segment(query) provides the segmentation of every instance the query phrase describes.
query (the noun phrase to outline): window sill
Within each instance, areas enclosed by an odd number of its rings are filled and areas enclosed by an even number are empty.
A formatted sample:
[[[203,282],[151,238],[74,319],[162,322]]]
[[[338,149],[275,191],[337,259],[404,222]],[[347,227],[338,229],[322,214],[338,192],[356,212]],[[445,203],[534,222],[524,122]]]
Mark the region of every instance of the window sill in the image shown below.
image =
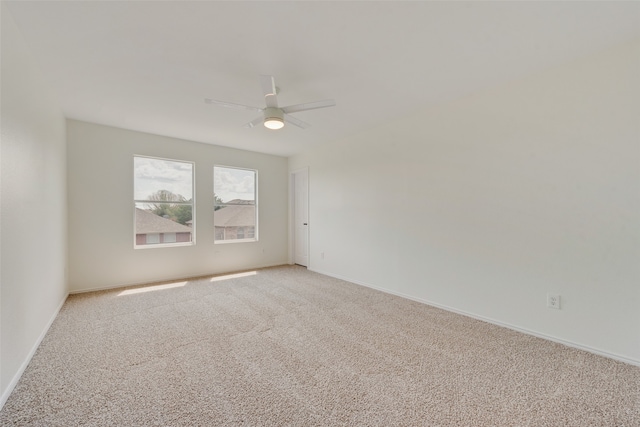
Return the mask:
[[[240,239],[220,240],[214,240],[214,244],[226,244],[239,243],[258,242],[258,238],[249,238],[247,239]]]
[[[191,246],[195,246],[195,242],[187,242],[181,243],[183,242],[179,243],[169,243],[157,244],[135,245],[134,243],[134,250],[141,249],[164,248],[179,247]]]

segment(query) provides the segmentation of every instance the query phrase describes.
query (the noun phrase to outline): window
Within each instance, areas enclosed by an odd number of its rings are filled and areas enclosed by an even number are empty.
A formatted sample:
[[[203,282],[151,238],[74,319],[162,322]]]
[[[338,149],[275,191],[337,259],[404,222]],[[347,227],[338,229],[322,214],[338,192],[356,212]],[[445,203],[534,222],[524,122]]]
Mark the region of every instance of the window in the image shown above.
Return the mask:
[[[223,243],[243,241],[257,241],[257,171],[253,170],[230,167],[214,166],[214,226],[215,230],[214,243]]]
[[[194,243],[194,222],[193,213],[194,163],[138,156],[134,156],[134,201],[135,223],[135,248],[182,245]]]

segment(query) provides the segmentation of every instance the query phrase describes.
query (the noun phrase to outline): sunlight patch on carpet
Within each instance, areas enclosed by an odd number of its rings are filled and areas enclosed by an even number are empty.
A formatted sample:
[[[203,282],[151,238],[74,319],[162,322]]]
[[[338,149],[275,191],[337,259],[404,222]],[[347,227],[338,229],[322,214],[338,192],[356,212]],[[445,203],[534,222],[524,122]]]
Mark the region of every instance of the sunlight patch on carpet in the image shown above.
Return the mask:
[[[126,290],[121,292],[116,296],[122,296],[143,293],[155,291],[181,287],[185,286],[189,282],[184,281],[182,282],[177,282],[166,284],[158,285]]]
[[[250,271],[252,272],[247,272],[218,276],[211,278],[210,282],[214,282],[232,279],[257,275],[257,271]]]

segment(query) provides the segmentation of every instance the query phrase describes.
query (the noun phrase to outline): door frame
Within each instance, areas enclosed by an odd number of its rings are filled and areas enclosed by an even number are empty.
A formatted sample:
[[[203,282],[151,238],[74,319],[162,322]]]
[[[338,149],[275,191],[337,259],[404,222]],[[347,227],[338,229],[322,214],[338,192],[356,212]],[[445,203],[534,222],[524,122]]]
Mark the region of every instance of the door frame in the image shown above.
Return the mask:
[[[309,219],[310,214],[309,209],[309,189],[310,185],[309,174],[309,167],[305,167],[289,171],[289,238],[288,259],[288,263],[291,265],[295,264],[295,193],[294,188],[295,175],[300,172],[306,172],[307,178],[307,213],[308,217],[307,236],[307,250],[308,260],[306,268],[311,270],[310,243],[310,233],[309,231],[311,223]]]

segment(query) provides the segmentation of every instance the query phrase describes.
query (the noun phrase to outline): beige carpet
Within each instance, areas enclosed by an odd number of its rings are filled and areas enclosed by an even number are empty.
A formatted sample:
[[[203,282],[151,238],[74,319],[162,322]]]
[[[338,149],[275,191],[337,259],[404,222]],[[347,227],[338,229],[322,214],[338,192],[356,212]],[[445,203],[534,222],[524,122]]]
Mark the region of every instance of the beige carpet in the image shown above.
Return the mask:
[[[225,280],[199,279],[143,291],[133,288],[70,296],[0,415],[1,426],[507,426],[640,426],[640,368],[601,357],[445,311],[310,272],[303,268],[289,266],[259,270],[256,274]]]

